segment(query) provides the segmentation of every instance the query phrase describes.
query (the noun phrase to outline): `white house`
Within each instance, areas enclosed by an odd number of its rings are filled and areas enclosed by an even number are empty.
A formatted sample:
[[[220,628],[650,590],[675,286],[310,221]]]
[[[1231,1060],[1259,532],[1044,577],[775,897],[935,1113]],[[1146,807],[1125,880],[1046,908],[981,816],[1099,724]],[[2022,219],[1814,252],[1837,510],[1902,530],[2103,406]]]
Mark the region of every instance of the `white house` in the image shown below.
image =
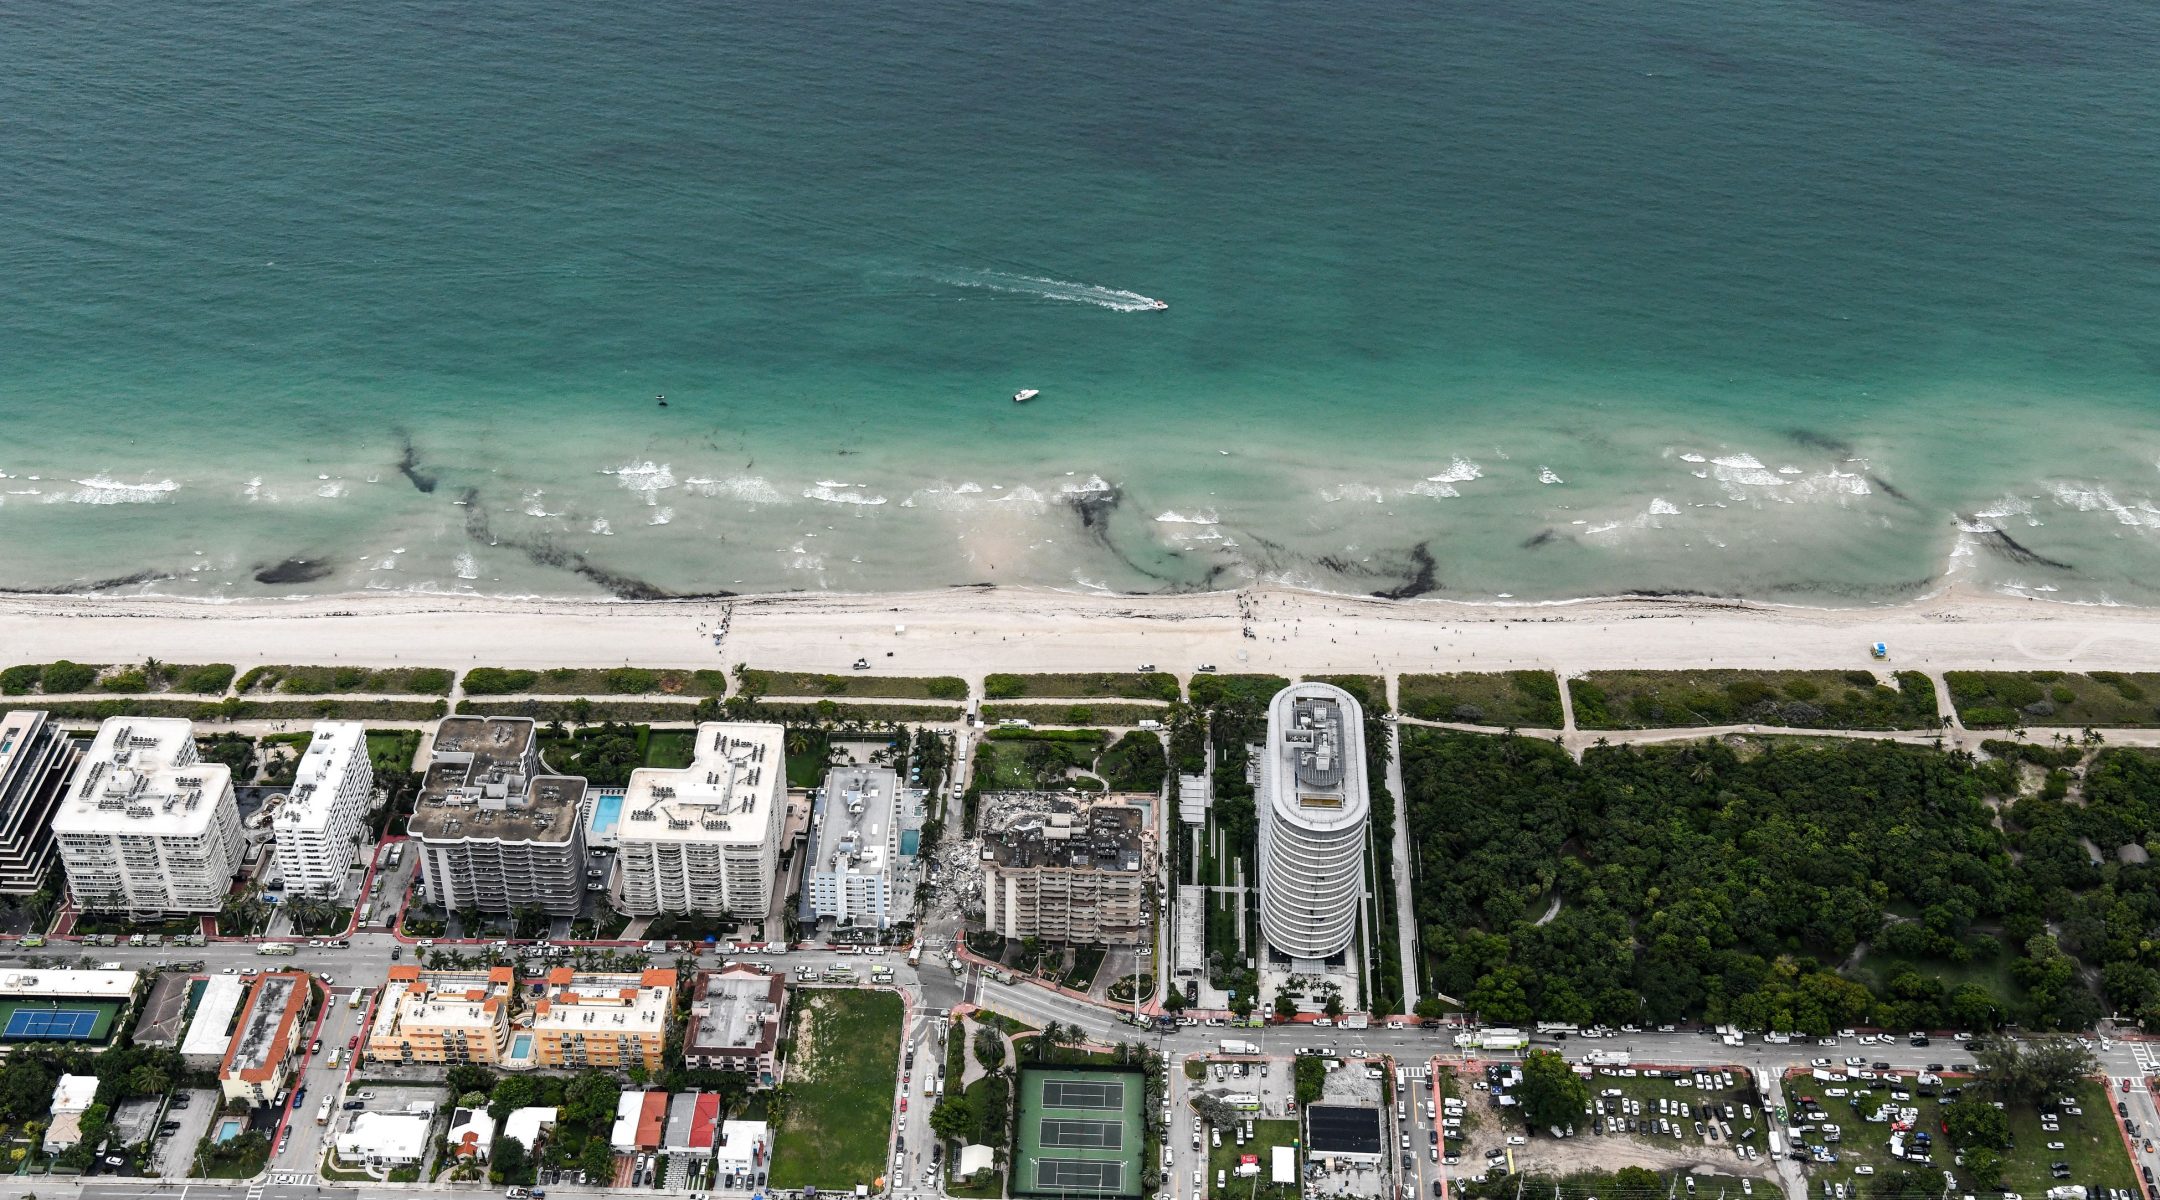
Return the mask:
[[[100,1080],[96,1076],[61,1074],[55,1088],[52,1103],[52,1119],[44,1135],[44,1146],[47,1151],[58,1152],[71,1148],[81,1141],[81,1115],[94,1103]]]
[[[428,1115],[363,1112],[354,1117],[349,1128],[335,1138],[334,1145],[338,1159],[347,1164],[361,1164],[379,1168],[417,1164],[425,1155],[432,1118]]]

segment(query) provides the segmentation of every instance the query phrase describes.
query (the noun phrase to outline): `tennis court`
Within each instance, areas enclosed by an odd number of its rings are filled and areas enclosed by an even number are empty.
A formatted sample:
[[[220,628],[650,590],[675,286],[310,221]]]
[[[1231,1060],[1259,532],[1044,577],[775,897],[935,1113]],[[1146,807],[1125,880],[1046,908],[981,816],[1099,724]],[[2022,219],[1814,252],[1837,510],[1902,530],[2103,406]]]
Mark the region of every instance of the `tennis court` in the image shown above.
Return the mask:
[[[1134,1197],[1140,1196],[1145,1127],[1140,1113],[1145,1086],[1140,1072],[1124,1068],[1022,1066],[1018,1082],[1018,1144],[1013,1174],[1015,1196]]]
[[[33,1001],[20,999],[0,1001],[0,1041],[99,1041],[109,1036],[120,1006],[116,1001]]]

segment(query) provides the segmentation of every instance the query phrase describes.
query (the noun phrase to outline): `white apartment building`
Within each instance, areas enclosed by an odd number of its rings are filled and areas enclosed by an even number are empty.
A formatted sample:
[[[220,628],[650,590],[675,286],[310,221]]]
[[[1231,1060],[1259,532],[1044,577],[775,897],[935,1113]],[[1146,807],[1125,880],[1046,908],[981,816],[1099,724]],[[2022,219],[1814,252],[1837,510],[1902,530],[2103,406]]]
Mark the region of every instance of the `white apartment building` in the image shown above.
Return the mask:
[[[0,895],[30,895],[44,885],[53,856],[51,818],[79,758],[82,748],[41,711],[11,711],[0,715]]]
[[[832,769],[826,777],[813,813],[801,916],[807,924],[829,919],[842,927],[886,929],[894,922],[892,877],[900,853],[895,803],[900,781],[891,768],[851,766]]]
[[[114,717],[103,722],[52,822],[72,901],[81,910],[151,914],[219,911],[242,857],[241,825],[228,767],[198,761],[191,722],[178,718]]]
[[[408,831],[422,846],[428,901],[445,909],[508,913],[535,906],[553,916],[576,916],[582,907],[585,851],[582,812],[586,780],[542,773],[534,721],[524,718],[459,716],[441,720]]]
[[[338,896],[352,861],[372,792],[372,770],[362,722],[319,722],[314,726],[313,737],[298,766],[294,784],[274,815],[276,860],[288,894],[328,898]]]
[[[1369,803],[1361,706],[1346,691],[1327,683],[1305,682],[1281,690],[1270,703],[1265,751],[1260,760],[1257,796],[1260,916],[1263,934],[1272,949],[1299,963],[1323,962],[1342,954],[1352,942],[1365,881],[1365,849]]]
[[[640,768],[632,773],[624,797],[618,832],[616,908],[633,917],[664,913],[728,913],[759,920],[767,914],[774,886],[786,793],[784,730],[778,724],[706,722],[698,727],[691,766],[680,769]]]

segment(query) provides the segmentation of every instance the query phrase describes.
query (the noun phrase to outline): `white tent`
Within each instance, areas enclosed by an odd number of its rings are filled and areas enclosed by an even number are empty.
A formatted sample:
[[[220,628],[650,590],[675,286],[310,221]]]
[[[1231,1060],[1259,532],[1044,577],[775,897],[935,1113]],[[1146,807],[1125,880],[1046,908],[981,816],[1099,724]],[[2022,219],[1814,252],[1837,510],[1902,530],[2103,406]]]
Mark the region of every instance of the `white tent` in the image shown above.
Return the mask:
[[[991,1169],[995,1163],[995,1149],[989,1145],[973,1144],[962,1147],[956,1160],[956,1172],[959,1177],[971,1176],[979,1171]]]

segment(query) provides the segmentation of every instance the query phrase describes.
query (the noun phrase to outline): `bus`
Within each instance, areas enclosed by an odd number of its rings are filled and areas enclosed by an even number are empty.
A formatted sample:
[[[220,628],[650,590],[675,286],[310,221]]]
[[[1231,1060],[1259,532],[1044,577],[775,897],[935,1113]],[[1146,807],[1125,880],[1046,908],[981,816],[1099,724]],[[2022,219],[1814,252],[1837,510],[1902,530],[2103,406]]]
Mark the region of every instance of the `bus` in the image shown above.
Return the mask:
[[[292,944],[283,942],[266,942],[257,946],[257,954],[267,956],[291,956],[296,952]]]
[[[318,1107],[314,1121],[319,1125],[328,1125],[333,1102],[331,1098],[326,1096]]]

